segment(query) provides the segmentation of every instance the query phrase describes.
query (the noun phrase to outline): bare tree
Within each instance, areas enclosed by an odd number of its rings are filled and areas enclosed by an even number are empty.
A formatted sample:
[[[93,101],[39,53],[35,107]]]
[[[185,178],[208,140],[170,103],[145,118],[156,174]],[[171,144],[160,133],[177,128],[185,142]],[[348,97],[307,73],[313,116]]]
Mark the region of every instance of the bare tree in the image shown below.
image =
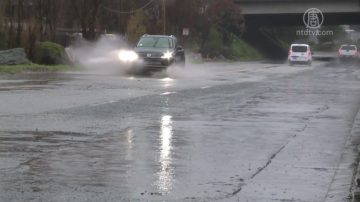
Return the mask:
[[[21,38],[23,29],[24,11],[24,1],[26,0],[17,0],[17,7],[16,18],[17,18],[16,35],[15,44],[17,47],[21,45]]]
[[[91,40],[95,39],[96,35],[96,24],[98,16],[99,9],[102,2],[101,0],[73,0],[73,6],[75,13],[75,15],[81,27],[84,38]]]
[[[63,14],[63,4],[64,6],[63,0],[35,0],[34,3],[35,3],[36,19],[38,25],[39,31],[39,36],[40,40],[49,40],[53,41],[55,40],[56,32],[56,27],[57,29],[59,19],[63,16],[60,15]]]
[[[7,47],[11,48],[15,46],[14,41],[15,43],[15,36],[14,38],[15,30],[14,32],[15,26],[14,27],[15,10],[13,4],[11,0],[7,0],[5,1],[3,6],[4,10],[5,31],[7,35]]]

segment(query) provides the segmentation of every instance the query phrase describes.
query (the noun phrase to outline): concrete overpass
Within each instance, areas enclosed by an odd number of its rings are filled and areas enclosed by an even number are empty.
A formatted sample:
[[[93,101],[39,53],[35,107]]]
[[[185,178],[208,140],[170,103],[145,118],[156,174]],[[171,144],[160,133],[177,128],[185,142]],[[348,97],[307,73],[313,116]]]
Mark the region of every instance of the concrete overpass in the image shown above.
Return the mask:
[[[325,20],[323,25],[331,25],[354,24],[360,24],[360,0],[233,0],[241,6],[248,25],[255,24],[258,26],[265,25],[296,25],[294,26],[303,25],[302,17],[305,11],[310,8],[319,8],[324,14]]]
[[[268,14],[273,13],[271,14],[292,13],[302,13],[309,8],[317,8],[321,10],[325,13],[339,13],[360,12],[360,0],[235,0],[235,2],[241,5],[245,14],[264,14],[264,13]]]
[[[306,28],[303,18],[305,12],[311,8],[316,8],[321,10],[324,17],[324,21],[322,25],[360,25],[360,0],[233,0],[241,6],[246,22],[247,31],[243,37],[247,42],[251,44],[267,57],[274,59],[285,59],[288,51],[283,49],[276,37],[272,36],[264,32],[259,28],[269,26],[273,27],[288,26],[298,26]]]

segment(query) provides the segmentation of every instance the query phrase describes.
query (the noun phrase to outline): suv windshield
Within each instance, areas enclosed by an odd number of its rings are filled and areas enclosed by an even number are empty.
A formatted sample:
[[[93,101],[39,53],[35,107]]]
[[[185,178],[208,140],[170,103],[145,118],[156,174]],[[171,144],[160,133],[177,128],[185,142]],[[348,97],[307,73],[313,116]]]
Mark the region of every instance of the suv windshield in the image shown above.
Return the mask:
[[[305,46],[293,46],[292,48],[292,52],[307,52],[307,47]]]
[[[172,46],[171,40],[168,38],[162,37],[164,38],[158,37],[145,37],[141,38],[137,46],[138,47],[158,48],[171,48]]]
[[[347,51],[356,50],[356,46],[346,45],[348,46],[344,46],[340,49]]]

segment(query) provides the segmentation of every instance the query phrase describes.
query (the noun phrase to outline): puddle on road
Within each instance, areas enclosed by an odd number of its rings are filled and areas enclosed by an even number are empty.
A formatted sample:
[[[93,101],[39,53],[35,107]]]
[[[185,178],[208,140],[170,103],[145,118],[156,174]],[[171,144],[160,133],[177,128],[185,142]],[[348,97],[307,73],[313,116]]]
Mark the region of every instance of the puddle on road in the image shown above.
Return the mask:
[[[29,74],[24,73],[24,74],[11,75],[5,76],[0,77],[0,91],[4,91],[27,90],[32,90],[51,89],[55,88],[55,87],[63,85],[61,82],[72,80],[71,76],[67,74],[51,73],[27,73]]]
[[[217,78],[213,80],[216,81],[221,81],[221,82],[225,81],[229,81],[229,79],[223,78]]]
[[[0,91],[4,91],[21,90],[40,90],[46,88],[52,88],[59,84],[52,84],[53,87],[50,87],[50,81],[44,80],[42,81],[25,81],[15,82],[1,83],[0,86]]]
[[[167,195],[173,188],[175,179],[174,150],[176,139],[174,135],[174,117],[165,111],[161,114],[157,120],[150,124],[156,127],[150,132],[153,136],[149,139],[148,131],[143,131],[143,127],[128,127],[121,130],[98,134],[94,133],[83,133],[60,131],[0,131],[0,164],[4,166],[0,168],[0,175],[5,176],[1,181],[0,186],[7,186],[15,192],[30,190],[29,192],[33,193],[38,191],[42,193],[49,193],[57,189],[62,189],[66,192],[73,187],[80,190],[103,191],[112,186],[119,190],[135,189],[136,194],[140,197]],[[119,191],[124,195],[134,192]],[[143,142],[151,141],[150,146]],[[149,152],[146,147],[154,148]],[[137,184],[141,177],[141,186]],[[21,187],[15,185],[21,182]],[[123,184],[126,180],[129,184]],[[133,186],[140,187],[139,190]]]
[[[4,143],[6,143],[7,146],[11,146],[11,143],[17,144],[19,143],[26,144],[24,143],[32,144],[30,143],[37,144],[35,143],[51,144],[55,144],[69,142],[76,142],[80,141],[89,136],[88,134],[76,133],[71,132],[49,131],[15,131],[13,132],[1,132],[0,140],[0,144]],[[1,149],[0,152],[2,151]],[[5,144],[4,145],[5,148]]]
[[[265,68],[267,69],[279,67],[278,65],[274,65],[270,66],[266,66]]]

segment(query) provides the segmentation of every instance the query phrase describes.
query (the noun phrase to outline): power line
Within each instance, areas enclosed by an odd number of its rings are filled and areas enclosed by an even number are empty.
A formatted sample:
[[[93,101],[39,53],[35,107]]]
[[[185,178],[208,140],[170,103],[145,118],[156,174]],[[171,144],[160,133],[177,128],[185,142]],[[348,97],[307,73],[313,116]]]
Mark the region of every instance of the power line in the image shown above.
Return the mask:
[[[135,13],[140,10],[142,10],[146,8],[156,0],[148,0],[150,1],[143,6],[139,8],[133,10],[127,11],[121,11],[117,10],[107,7],[106,7],[102,5],[102,9],[103,7],[104,9],[109,11],[112,12],[119,14],[131,14]]]

